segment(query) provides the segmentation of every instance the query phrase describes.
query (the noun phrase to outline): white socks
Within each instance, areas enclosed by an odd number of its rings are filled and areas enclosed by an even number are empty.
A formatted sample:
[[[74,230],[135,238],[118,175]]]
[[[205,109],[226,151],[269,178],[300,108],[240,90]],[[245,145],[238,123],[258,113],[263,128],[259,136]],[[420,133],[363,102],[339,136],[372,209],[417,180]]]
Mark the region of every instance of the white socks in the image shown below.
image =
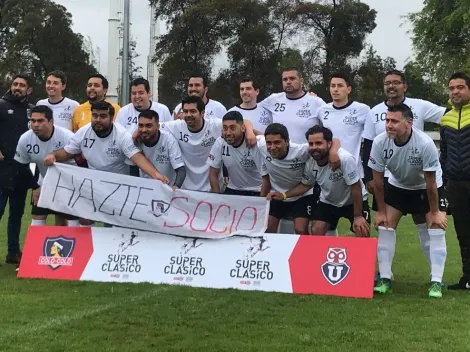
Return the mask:
[[[430,240],[431,242],[430,236],[428,231],[428,227],[426,223],[422,224],[417,224],[416,226],[418,233],[419,240],[424,254],[429,265],[431,265],[430,254]]]
[[[436,282],[442,282],[445,265],[447,254],[446,246],[445,231],[441,229],[428,229],[430,240],[430,252],[431,274],[431,281]]]
[[[67,226],[72,227],[79,227],[80,225],[79,220],[67,220]]]
[[[390,279],[392,278],[392,264],[395,252],[396,238],[396,230],[379,226],[378,231],[379,235],[378,240],[378,247],[377,252],[380,276],[381,278]]]
[[[31,226],[45,226],[46,224],[46,220],[38,220],[32,219]]]
[[[336,237],[338,236],[338,232],[336,227],[334,230],[327,230],[326,234],[324,235],[327,236],[332,236]]]

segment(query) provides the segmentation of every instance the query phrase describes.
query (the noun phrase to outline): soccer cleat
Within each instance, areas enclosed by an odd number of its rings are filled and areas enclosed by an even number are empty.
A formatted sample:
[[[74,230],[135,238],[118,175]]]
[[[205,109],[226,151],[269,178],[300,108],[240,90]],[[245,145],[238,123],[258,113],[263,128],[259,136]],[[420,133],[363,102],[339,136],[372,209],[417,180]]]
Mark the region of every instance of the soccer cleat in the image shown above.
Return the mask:
[[[381,278],[376,283],[374,287],[374,292],[383,294],[390,293],[391,293],[391,279]]]
[[[459,282],[453,285],[448,286],[448,289],[451,290],[465,290],[470,291],[470,279],[463,277],[462,277]]]
[[[5,263],[8,264],[19,264],[19,263],[21,259],[22,253],[20,252],[18,253],[8,253],[6,257]]]
[[[428,294],[430,298],[442,298],[442,286],[440,282],[434,282],[431,282],[430,287],[428,291]]]

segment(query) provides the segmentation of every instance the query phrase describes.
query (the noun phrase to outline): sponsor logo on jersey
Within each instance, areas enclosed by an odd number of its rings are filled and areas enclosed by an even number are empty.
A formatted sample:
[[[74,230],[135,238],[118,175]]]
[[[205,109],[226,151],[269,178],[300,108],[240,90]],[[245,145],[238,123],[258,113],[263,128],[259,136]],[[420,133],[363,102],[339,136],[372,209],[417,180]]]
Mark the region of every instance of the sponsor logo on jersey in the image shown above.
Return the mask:
[[[344,124],[353,126],[357,124],[358,122],[358,118],[356,109],[350,110],[348,115],[344,117],[343,122]]]
[[[308,118],[312,116],[310,109],[310,105],[308,101],[307,103],[304,103],[301,108],[297,111],[296,115],[300,117],[301,118]]]
[[[209,147],[213,145],[215,143],[216,139],[213,137],[208,137],[210,138],[206,138],[202,141],[201,146],[205,147]]]
[[[268,125],[272,123],[269,113],[264,109],[262,109],[262,111],[261,115],[259,119],[259,123],[263,125]]]
[[[240,165],[245,168],[252,168],[256,167],[256,165],[251,155],[249,149],[248,151],[244,153],[241,160],[240,161]]]
[[[408,164],[412,166],[418,166],[422,165],[423,160],[422,159],[420,156],[416,156],[410,155],[407,160]]]
[[[431,162],[428,164],[428,167],[437,167],[439,163],[439,161],[437,160],[435,160]]]
[[[376,160],[371,156],[369,156],[369,160],[371,163],[375,165],[376,164]]]
[[[291,162],[290,169],[290,170],[294,170],[292,171],[298,170],[302,168],[304,168],[306,163],[301,161],[301,159],[297,158],[296,158]]]
[[[59,269],[62,266],[72,266],[73,262],[72,254],[75,247],[75,238],[68,238],[64,236],[59,236],[57,237],[46,237],[44,243],[43,252],[43,256],[39,256],[39,265],[47,265],[53,270]]]
[[[333,182],[337,182],[343,179],[343,174],[341,170],[337,170],[335,171],[330,173],[329,178],[329,180]]]
[[[342,282],[346,278],[350,271],[350,266],[346,263],[347,259],[347,254],[345,248],[329,248],[326,257],[326,261],[321,267],[322,273],[324,277],[331,285],[335,286]]]

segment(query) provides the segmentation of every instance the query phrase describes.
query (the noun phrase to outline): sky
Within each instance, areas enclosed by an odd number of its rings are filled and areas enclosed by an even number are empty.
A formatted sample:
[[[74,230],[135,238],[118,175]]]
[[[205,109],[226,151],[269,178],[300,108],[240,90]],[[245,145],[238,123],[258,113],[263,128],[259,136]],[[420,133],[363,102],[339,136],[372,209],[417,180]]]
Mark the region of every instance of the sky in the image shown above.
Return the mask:
[[[410,25],[402,17],[411,12],[419,11],[423,5],[423,0],[361,0],[377,11],[377,16],[376,20],[377,26],[373,33],[367,37],[367,42],[373,45],[381,57],[392,56],[397,62],[398,68],[402,68],[407,59],[412,58],[411,36],[407,33],[410,29]],[[94,47],[100,47],[100,72],[107,74],[107,66],[109,2],[118,0],[55,0],[55,2],[65,6],[72,15],[73,23],[73,30],[80,33],[84,36],[91,38]],[[131,15],[131,34],[137,41],[136,51],[141,55],[137,60],[138,65],[143,67],[142,75],[146,76],[147,64],[147,56],[149,52],[150,33],[149,29],[150,23],[150,11],[147,0],[132,0]],[[223,54],[215,62],[216,69],[224,67],[226,63]]]

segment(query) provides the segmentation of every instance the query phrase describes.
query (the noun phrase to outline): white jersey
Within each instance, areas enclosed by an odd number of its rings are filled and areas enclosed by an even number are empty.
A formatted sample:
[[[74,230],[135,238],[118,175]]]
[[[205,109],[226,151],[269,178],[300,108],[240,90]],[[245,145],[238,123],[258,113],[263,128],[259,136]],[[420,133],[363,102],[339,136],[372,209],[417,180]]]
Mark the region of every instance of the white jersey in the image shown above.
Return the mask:
[[[228,188],[235,190],[242,190],[260,192],[262,183],[261,174],[263,171],[263,157],[257,146],[250,149],[246,146],[245,138],[238,147],[231,146],[220,136],[214,144],[208,157],[207,164],[214,168],[220,169],[223,165],[227,168],[229,179]]]
[[[115,122],[123,126],[132,136],[132,134],[138,126],[138,119],[139,115],[142,110],[137,110],[132,103],[121,108],[118,113]],[[164,105],[160,103],[155,102],[151,102],[151,106],[149,110],[152,110],[158,113],[159,117],[159,124],[166,122],[174,120],[173,119],[168,108]]]
[[[426,185],[424,175],[424,171],[436,171],[436,177],[437,187],[442,187],[442,172],[437,149],[432,139],[425,133],[413,127],[411,136],[407,142],[403,145],[397,146],[394,140],[388,138],[386,132],[382,133],[374,139],[368,165],[373,170],[380,172],[384,172],[386,167],[390,171],[389,182],[392,185],[403,189],[414,190],[426,189]]]
[[[326,103],[321,98],[312,96],[306,93],[301,97],[296,99],[287,98],[285,92],[273,94],[271,95],[259,104],[271,112],[273,120],[271,121],[274,123],[280,123],[287,127],[289,133],[290,141],[294,143],[301,144],[306,142],[305,134],[307,130],[315,125],[319,124],[318,113],[318,109]]]
[[[180,147],[186,167],[186,178],[181,188],[189,190],[210,192],[209,171],[209,167],[206,163],[209,154],[217,138],[221,136],[222,130],[222,119],[208,119],[204,118],[203,127],[198,132],[190,132],[184,120],[177,120],[171,121],[162,125],[162,130],[170,132],[176,139]],[[220,184],[222,184],[222,173],[220,173]]]
[[[217,101],[212,99],[208,99],[208,101],[205,107],[204,117],[208,119],[213,118],[215,118],[222,119],[223,117],[227,111],[223,104]],[[178,104],[174,111],[177,114],[182,111],[182,103]]]
[[[74,110],[79,106],[78,102],[68,98],[64,97],[62,100],[56,103],[52,103],[47,99],[43,99],[38,101],[36,105],[38,106],[42,105],[47,106],[53,111],[54,125],[64,128],[68,130],[72,131],[72,122]]]
[[[240,107],[239,105],[235,106],[227,111],[237,111],[241,113],[244,119],[251,121],[253,125],[253,129],[264,133],[267,126],[272,123],[272,115],[269,110],[258,104],[256,107],[249,109]]]
[[[65,147],[65,151],[70,154],[78,154],[82,153],[87,162],[90,169],[104,171],[119,174],[129,175],[129,159],[140,151],[134,143],[130,134],[120,125],[113,123],[111,133],[105,137],[98,137],[92,128],[90,123],[79,129],[73,137]]]
[[[161,174],[165,175],[170,181],[170,185],[175,184],[176,174],[175,170],[184,166],[184,163],[179,145],[173,135],[164,131],[160,131],[156,143],[148,146],[143,143],[139,144],[139,147],[147,158]],[[151,177],[140,170],[140,177],[149,178]]]
[[[368,195],[360,176],[360,172],[356,160],[349,152],[340,147],[338,154],[341,164],[340,168],[333,171],[329,165],[319,166],[316,161],[312,158],[307,162],[302,180],[303,184],[314,186],[315,182],[318,183],[321,189],[320,197],[320,201],[324,203],[339,207],[347,206],[353,204],[351,185],[360,182],[362,191],[362,196],[363,200],[367,200]]]
[[[264,157],[265,169],[267,171],[263,171],[262,176],[269,174],[272,190],[279,192],[286,192],[301,182],[307,160],[309,160],[310,156],[308,152],[308,143],[301,144],[289,143],[289,148],[286,157],[282,159],[276,159],[271,157],[267,150],[265,138],[261,136],[258,137],[258,147]],[[310,190],[301,196],[289,198],[285,200],[289,202],[294,201],[306,195],[312,194],[314,190]]]
[[[39,170],[40,176],[37,184],[41,185],[42,181],[46,174],[48,167],[44,165],[44,160],[47,155],[63,148],[68,144],[70,140],[74,135],[72,132],[64,128],[55,125],[51,137],[47,140],[42,140],[30,129],[21,136],[17,145],[15,160],[22,164],[27,164],[34,162]],[[75,161],[73,159],[65,162],[66,164],[76,165]]]
[[[367,120],[369,119],[370,109],[367,105],[354,101],[341,108],[334,107],[332,103],[327,104],[319,108],[318,117],[320,121],[322,121],[324,127],[328,128],[333,132],[333,137],[339,140],[342,148],[343,148],[353,156],[359,165],[361,165],[361,158],[360,156],[362,135],[364,131],[364,127]]]

